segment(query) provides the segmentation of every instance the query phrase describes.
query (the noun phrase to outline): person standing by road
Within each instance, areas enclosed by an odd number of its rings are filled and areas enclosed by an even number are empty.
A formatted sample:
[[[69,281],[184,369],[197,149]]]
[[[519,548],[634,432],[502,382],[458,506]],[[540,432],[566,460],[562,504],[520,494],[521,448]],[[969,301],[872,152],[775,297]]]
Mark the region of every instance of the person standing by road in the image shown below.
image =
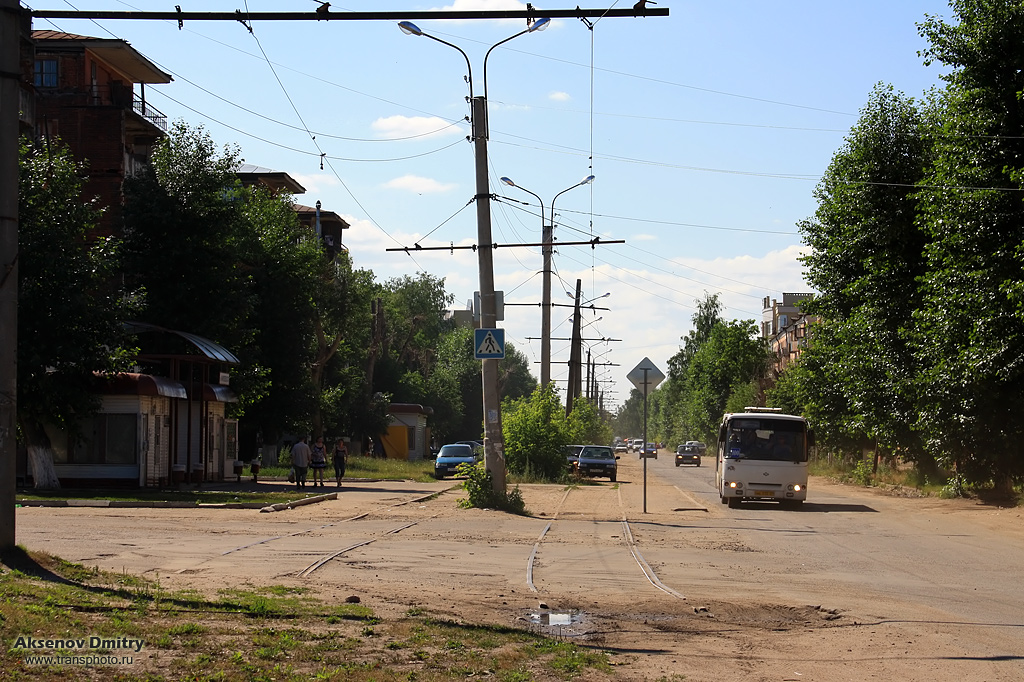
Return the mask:
[[[302,436],[296,444],[292,446],[291,453],[292,461],[292,465],[295,470],[295,475],[296,489],[304,488],[306,483],[306,478],[307,468],[309,465],[311,452],[310,448],[306,443],[306,436]]]
[[[319,484],[320,487],[325,487],[324,475],[327,464],[327,456],[326,447],[324,443],[323,437],[318,437],[311,449],[310,462],[310,467],[312,471],[313,484],[315,488]]]
[[[345,474],[348,452],[347,446],[343,439],[339,438],[336,443],[332,459],[334,467],[337,486],[341,488],[341,481]]]

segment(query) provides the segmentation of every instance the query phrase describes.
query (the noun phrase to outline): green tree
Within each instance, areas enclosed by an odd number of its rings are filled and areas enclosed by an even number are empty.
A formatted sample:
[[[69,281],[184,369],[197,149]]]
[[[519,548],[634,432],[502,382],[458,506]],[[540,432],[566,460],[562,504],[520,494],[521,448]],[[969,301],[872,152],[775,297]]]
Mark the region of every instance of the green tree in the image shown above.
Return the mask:
[[[642,437],[643,423],[643,394],[633,387],[628,398],[617,410],[613,424],[614,432],[623,437]]]
[[[659,412],[659,423],[657,427],[661,437],[669,442],[684,442],[695,438],[700,426],[690,420],[691,411],[688,407],[691,402],[694,388],[689,384],[689,369],[693,358],[710,339],[714,328],[722,322],[721,314],[722,306],[719,294],[705,294],[705,298],[695,301],[697,308],[691,319],[693,327],[682,339],[683,343],[679,350],[668,362],[667,380],[657,391],[662,406]]]
[[[150,167],[125,182],[125,265],[129,280],[146,290],[145,320],[165,327],[200,334],[236,352],[254,343],[256,332],[253,317],[254,304],[247,269],[239,267],[244,247],[251,238],[242,208],[246,194],[235,176],[240,160],[238,148],[226,147],[218,151],[211,137],[201,127],[193,129],[178,120],[154,149]]]
[[[925,272],[925,249],[929,239],[917,223],[917,186],[930,162],[932,144],[930,111],[921,112],[913,100],[895,92],[891,86],[877,85],[842,147],[835,155],[815,193],[819,205],[813,218],[798,224],[805,242],[812,250],[804,259],[807,281],[820,293],[805,305],[805,311],[818,317],[811,348],[803,354],[803,395],[823,443],[834,447],[878,443],[926,465],[929,458],[914,427],[917,420],[914,384],[920,369],[914,350],[917,331],[912,319],[922,300],[918,281]]]
[[[82,196],[84,168],[76,164],[70,151],[56,140],[42,148],[23,140],[19,149],[19,277],[18,381],[17,416],[20,433],[28,452],[32,476],[37,488],[59,487],[53,464],[54,451],[46,427],[57,426],[77,437],[79,420],[93,414],[98,406],[93,374],[122,371],[130,365],[134,352],[120,325],[138,308],[138,296],[117,286],[118,244],[114,239],[87,242],[87,235],[96,224],[101,209]]]
[[[573,409],[566,419],[565,430],[567,444],[610,444],[613,437],[611,426],[605,422],[596,406],[586,400],[576,400],[573,404]]]
[[[720,322],[714,326],[708,339],[690,359],[686,380],[689,391],[684,405],[686,422],[691,432],[697,434],[702,441],[709,442],[714,441],[720,420],[734,394],[740,394],[745,401],[749,383],[766,375],[768,364],[768,354],[765,344],[758,336],[758,328],[752,320]]]
[[[932,453],[972,481],[995,480],[1003,491],[1024,474],[1024,423],[1016,406],[1024,390],[1024,316],[1021,305],[1021,275],[1024,258],[1022,183],[1024,176],[1024,54],[1024,4],[1017,0],[955,0],[951,5],[958,20],[956,25],[931,16],[918,27],[930,45],[922,53],[927,63],[940,62],[950,71],[943,77],[948,84],[941,102],[942,131],[935,144],[934,161],[923,181],[919,202],[920,224],[928,234],[927,271],[923,279],[923,304],[915,319],[921,330],[919,361],[923,369],[919,389],[920,428]]]
[[[566,472],[566,460],[564,446],[570,443],[564,408],[552,384],[545,386],[538,386],[530,396],[504,400],[502,407],[502,424],[506,465],[509,472],[518,474],[533,475],[556,480]]]

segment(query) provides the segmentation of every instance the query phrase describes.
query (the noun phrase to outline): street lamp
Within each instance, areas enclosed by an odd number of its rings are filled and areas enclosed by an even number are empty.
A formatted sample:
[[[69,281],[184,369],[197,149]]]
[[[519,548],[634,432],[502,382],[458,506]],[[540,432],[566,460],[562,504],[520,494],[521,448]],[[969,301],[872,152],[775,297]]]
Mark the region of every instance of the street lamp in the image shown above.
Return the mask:
[[[484,97],[473,97],[471,65],[469,58],[460,47],[424,32],[420,28],[408,21],[399,22],[399,28],[406,34],[426,37],[457,50],[466,60],[470,87],[472,134],[475,152],[478,260],[480,299],[480,328],[485,329],[495,328],[497,320],[493,267],[493,247],[489,201],[490,197],[487,156],[487,58],[496,47],[524,34],[544,29],[550,22],[550,18],[541,18],[529,23],[526,29],[495,44],[486,53],[483,62]],[[484,456],[486,469],[491,473],[494,493],[504,494],[506,476],[500,415],[500,397],[498,393],[497,359],[483,359],[482,364],[482,383],[484,426]]]
[[[500,177],[501,182],[508,186],[515,187],[532,195],[537,199],[541,206],[543,268],[542,277],[543,285],[541,347],[541,385],[545,386],[550,382],[551,328],[551,261],[553,250],[553,232],[555,220],[554,205],[559,196],[570,190],[583,185],[591,184],[595,180],[595,175],[589,175],[581,181],[555,195],[551,203],[551,217],[550,224],[545,218],[544,203],[540,196],[528,189],[517,185],[509,177]]]

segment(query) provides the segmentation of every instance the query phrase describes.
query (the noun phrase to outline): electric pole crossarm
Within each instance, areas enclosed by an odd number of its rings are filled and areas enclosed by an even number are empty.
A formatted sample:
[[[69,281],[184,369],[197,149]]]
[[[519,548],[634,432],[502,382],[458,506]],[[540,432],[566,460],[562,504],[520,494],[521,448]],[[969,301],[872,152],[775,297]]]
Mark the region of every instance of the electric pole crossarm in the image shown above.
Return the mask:
[[[587,245],[592,246],[608,244],[625,244],[626,240],[603,240],[598,237],[593,240],[569,242],[562,241],[551,243],[526,243],[504,244],[493,243],[489,245],[491,249],[518,247],[540,247],[557,245],[562,246],[578,246]],[[475,245],[445,246],[434,246],[428,247],[417,245],[410,247],[394,247],[385,249],[386,252],[435,251],[474,250],[485,248],[486,245]]]
[[[641,17],[668,16],[670,12],[667,8],[620,9],[520,10],[365,12],[245,12],[99,11],[31,10],[32,18],[59,19],[197,21],[237,21],[241,18],[247,21],[362,21],[385,20],[391,21],[408,20],[493,19],[511,19],[518,18],[529,20],[542,16],[552,18],[617,17]]]

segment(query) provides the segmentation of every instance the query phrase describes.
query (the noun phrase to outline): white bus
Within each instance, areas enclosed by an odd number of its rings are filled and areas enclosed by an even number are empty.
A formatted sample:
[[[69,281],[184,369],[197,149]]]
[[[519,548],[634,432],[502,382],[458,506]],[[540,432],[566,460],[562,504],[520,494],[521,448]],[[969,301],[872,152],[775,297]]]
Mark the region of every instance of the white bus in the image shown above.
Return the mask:
[[[744,500],[776,501],[797,510],[807,497],[808,463],[809,449],[814,446],[814,437],[803,417],[783,414],[778,409],[747,407],[745,412],[724,414],[717,440],[716,481],[722,503],[734,509]]]

